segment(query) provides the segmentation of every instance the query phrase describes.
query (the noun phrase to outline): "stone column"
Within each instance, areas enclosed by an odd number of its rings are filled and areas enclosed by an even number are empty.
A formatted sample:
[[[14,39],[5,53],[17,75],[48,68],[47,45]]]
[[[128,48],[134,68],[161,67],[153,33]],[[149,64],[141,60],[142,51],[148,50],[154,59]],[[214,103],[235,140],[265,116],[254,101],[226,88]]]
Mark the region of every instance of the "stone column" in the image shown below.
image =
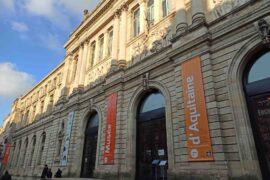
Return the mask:
[[[146,19],[147,13],[146,4],[146,0],[140,0],[140,32],[148,31],[147,30],[147,26]]]
[[[176,10],[175,27],[175,33],[181,32],[180,33],[185,31],[187,28],[188,23],[187,25],[186,11],[185,4],[184,0],[176,0],[175,5],[176,3]]]
[[[120,14],[120,10],[117,10],[114,15],[114,19],[113,32],[113,39],[112,56],[112,66],[116,66],[117,65],[118,57],[119,41],[119,24],[120,18],[119,20]]]
[[[119,44],[119,38],[120,40],[119,34],[120,26],[119,28],[120,24],[120,17],[121,11],[119,10],[117,10],[114,15],[114,19],[113,32],[113,42],[112,55],[111,68],[114,69],[117,67],[118,61]]]
[[[127,13],[128,7],[125,5],[124,4],[122,8],[121,21],[121,28],[120,26],[121,31],[121,35],[119,41],[119,60],[126,60],[126,48],[127,32]]]
[[[79,86],[82,87],[84,86],[85,77],[86,69],[86,65],[88,60],[87,57],[88,52],[89,48],[89,40],[87,40],[84,42],[83,55],[81,65],[80,72],[77,73],[80,73]]]
[[[191,4],[192,18],[192,23],[201,22],[205,20],[204,7],[204,5],[205,1],[203,0],[191,0]]]
[[[72,74],[71,75],[72,71],[71,73],[70,68],[72,61],[73,57],[72,53],[68,52],[65,59],[64,68],[62,69],[64,69],[62,73],[63,73],[62,78],[61,91],[60,98],[66,96],[68,92],[67,91],[69,78],[68,78],[70,73],[71,76]]]
[[[83,55],[84,44],[82,43],[81,42],[80,46],[78,58],[78,62],[75,76],[74,88],[78,88],[80,81],[80,70],[82,65]]]

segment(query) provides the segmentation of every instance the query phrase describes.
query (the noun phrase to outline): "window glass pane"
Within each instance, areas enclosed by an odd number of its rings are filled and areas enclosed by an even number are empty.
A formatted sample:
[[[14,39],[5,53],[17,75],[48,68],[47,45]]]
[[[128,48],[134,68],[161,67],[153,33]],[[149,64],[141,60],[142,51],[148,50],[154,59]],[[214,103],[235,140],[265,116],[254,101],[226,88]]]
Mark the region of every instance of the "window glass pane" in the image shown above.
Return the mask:
[[[103,59],[103,55],[104,43],[104,39],[103,35],[100,39],[99,53],[99,60]]]
[[[162,9],[163,17],[167,16],[168,14],[168,5],[167,0],[162,0]]]
[[[268,78],[270,78],[270,52],[267,52],[267,53],[261,56],[253,65],[248,74],[248,83],[250,83],[261,80]]]
[[[157,109],[164,107],[165,107],[165,101],[163,95],[159,92],[155,92],[149,95],[143,100],[140,108],[139,113],[143,113],[151,111]]]
[[[154,24],[154,0],[149,0],[148,3],[147,13],[147,17],[148,25],[150,26]]]
[[[140,14],[138,13],[140,13],[139,9],[138,9],[134,11],[134,15],[133,24],[134,27],[133,32],[134,36],[137,36],[140,32],[140,26],[139,22],[140,24],[139,18],[140,20]]]
[[[94,42],[91,46],[91,67],[94,63],[95,57],[95,44]]]
[[[109,32],[109,36],[108,49],[108,56],[110,57],[112,52],[112,48],[113,38],[113,31],[111,31]]]
[[[88,124],[87,129],[91,129],[92,128],[100,126],[99,125],[99,121],[98,114],[96,113],[90,117]]]

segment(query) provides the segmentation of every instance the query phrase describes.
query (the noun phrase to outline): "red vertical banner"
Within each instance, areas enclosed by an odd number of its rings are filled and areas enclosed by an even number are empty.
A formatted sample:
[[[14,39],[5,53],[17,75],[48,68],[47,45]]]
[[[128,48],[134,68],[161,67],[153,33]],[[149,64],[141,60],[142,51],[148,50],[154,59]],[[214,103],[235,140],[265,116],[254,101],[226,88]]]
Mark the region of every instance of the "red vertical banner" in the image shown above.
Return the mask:
[[[104,164],[113,164],[114,162],[114,158],[115,142],[116,124],[117,106],[117,93],[114,93],[110,95],[107,100],[107,117],[106,124],[105,137],[104,156]]]
[[[8,143],[5,151],[4,157],[2,162],[4,163],[2,164],[7,164],[8,162],[9,157],[11,149],[11,143]]]
[[[185,62],[181,65],[182,69],[182,83],[183,87],[184,107],[186,127],[187,138],[188,150],[188,161],[206,161],[213,160],[212,148],[209,130],[208,123],[208,119],[207,115],[205,97],[203,83],[201,67],[201,61],[200,57],[196,57],[192,59]]]

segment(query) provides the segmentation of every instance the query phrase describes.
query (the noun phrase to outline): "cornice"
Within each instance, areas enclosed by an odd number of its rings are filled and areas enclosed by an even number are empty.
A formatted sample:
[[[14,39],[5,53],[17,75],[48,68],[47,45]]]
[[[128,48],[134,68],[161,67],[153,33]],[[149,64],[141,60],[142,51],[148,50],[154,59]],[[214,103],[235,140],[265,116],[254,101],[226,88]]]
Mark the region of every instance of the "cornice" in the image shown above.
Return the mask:
[[[98,19],[102,17],[102,13],[103,15],[116,0],[104,0],[91,12],[80,24],[70,35],[70,38],[64,46],[66,48],[71,44],[72,44],[73,41],[78,39],[82,33],[98,20]]]

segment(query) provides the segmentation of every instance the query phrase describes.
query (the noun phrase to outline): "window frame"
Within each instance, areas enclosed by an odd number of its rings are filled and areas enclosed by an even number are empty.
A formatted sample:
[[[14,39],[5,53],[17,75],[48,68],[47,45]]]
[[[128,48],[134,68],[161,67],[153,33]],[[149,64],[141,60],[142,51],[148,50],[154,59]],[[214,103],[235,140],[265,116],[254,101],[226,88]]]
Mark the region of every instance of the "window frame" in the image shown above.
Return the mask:
[[[132,22],[133,28],[132,27],[133,34],[132,32],[133,36],[133,37],[137,37],[140,33],[141,29],[140,28],[140,7],[138,7],[134,9],[132,13],[133,15],[133,24]]]

